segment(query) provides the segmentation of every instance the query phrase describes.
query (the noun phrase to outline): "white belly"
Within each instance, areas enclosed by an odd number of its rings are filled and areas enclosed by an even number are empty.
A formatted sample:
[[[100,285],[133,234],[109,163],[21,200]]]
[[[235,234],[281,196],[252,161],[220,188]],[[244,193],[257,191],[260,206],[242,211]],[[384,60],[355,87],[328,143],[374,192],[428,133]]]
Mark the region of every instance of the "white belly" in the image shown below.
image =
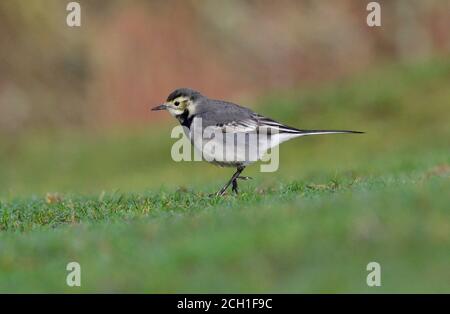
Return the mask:
[[[285,141],[300,136],[297,134],[280,133],[271,135],[265,134],[259,134],[255,131],[236,133],[221,133],[218,128],[215,132],[204,132],[200,128],[200,126],[196,126],[194,121],[187,135],[196,150],[200,151],[204,160],[222,166],[229,166],[248,165],[261,159],[265,155],[268,150],[273,148]]]

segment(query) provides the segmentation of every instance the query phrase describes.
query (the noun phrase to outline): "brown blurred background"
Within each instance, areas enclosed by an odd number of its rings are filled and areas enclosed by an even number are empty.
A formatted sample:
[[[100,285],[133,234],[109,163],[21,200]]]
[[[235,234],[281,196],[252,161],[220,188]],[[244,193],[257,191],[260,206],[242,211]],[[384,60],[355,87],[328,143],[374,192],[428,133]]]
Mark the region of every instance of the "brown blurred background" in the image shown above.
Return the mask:
[[[391,60],[425,59],[433,55],[444,55],[450,51],[450,0],[415,1],[411,0],[379,1],[382,7],[382,27],[368,27],[366,23],[366,6],[369,1],[353,0],[337,1],[297,1],[291,0],[275,1],[117,1],[78,1],[82,7],[81,27],[70,28],[66,24],[66,6],[69,1],[51,0],[40,1],[9,0],[0,2],[0,133],[11,135],[35,128],[80,127],[103,127],[121,124],[143,124],[153,117],[148,112],[149,105],[160,103],[173,88],[184,86],[195,88],[210,96],[219,98],[249,100],[273,90],[291,90],[302,84],[341,78]]]

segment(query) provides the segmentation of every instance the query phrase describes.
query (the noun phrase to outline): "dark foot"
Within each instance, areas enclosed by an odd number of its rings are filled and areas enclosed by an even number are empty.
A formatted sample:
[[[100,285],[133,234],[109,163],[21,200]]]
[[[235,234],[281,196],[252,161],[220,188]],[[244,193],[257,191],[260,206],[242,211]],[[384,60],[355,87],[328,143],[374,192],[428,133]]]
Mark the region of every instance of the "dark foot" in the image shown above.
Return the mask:
[[[238,190],[237,177],[232,183],[232,191],[237,194],[239,193]]]
[[[222,196],[226,193],[225,192],[230,185],[232,185],[232,191],[236,193],[237,194],[238,193],[237,180],[238,179],[248,180],[251,177],[241,177],[240,175],[242,171],[243,171],[245,167],[240,167],[242,166],[238,167],[236,172],[234,173],[232,177],[223,188],[216,193],[215,196]]]

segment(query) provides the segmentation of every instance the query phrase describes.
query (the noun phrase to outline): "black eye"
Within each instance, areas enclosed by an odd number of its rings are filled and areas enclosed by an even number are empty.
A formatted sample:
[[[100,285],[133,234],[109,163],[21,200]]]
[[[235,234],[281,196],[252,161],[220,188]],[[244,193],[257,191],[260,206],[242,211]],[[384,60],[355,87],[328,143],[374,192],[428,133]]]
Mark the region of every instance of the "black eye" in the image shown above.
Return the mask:
[[[179,106],[180,103],[177,101],[175,101],[174,104],[175,106]]]

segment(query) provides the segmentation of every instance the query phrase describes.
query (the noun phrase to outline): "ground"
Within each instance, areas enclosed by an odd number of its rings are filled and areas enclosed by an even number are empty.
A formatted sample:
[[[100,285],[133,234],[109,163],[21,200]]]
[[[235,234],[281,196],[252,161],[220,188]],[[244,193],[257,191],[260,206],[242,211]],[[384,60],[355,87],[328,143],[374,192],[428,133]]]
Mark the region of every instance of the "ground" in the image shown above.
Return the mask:
[[[450,117],[448,113],[450,99],[450,63],[444,59],[413,64],[389,66],[348,79],[286,91],[274,91],[252,104],[258,112],[300,128],[365,130],[365,135],[335,135],[301,138],[282,145],[279,172],[261,173],[257,164],[244,172],[255,179],[240,183],[242,193],[238,196],[208,197],[232,175],[233,169],[220,168],[201,162],[175,162],[170,159],[170,128],[176,124],[172,119],[154,123],[147,128],[130,130],[41,132],[2,141],[0,159],[0,292],[349,292],[450,292],[450,181]],[[80,263],[82,272],[81,287],[73,288],[66,286],[66,264],[72,261]],[[382,287],[367,287],[367,264],[373,260],[381,264]]]

